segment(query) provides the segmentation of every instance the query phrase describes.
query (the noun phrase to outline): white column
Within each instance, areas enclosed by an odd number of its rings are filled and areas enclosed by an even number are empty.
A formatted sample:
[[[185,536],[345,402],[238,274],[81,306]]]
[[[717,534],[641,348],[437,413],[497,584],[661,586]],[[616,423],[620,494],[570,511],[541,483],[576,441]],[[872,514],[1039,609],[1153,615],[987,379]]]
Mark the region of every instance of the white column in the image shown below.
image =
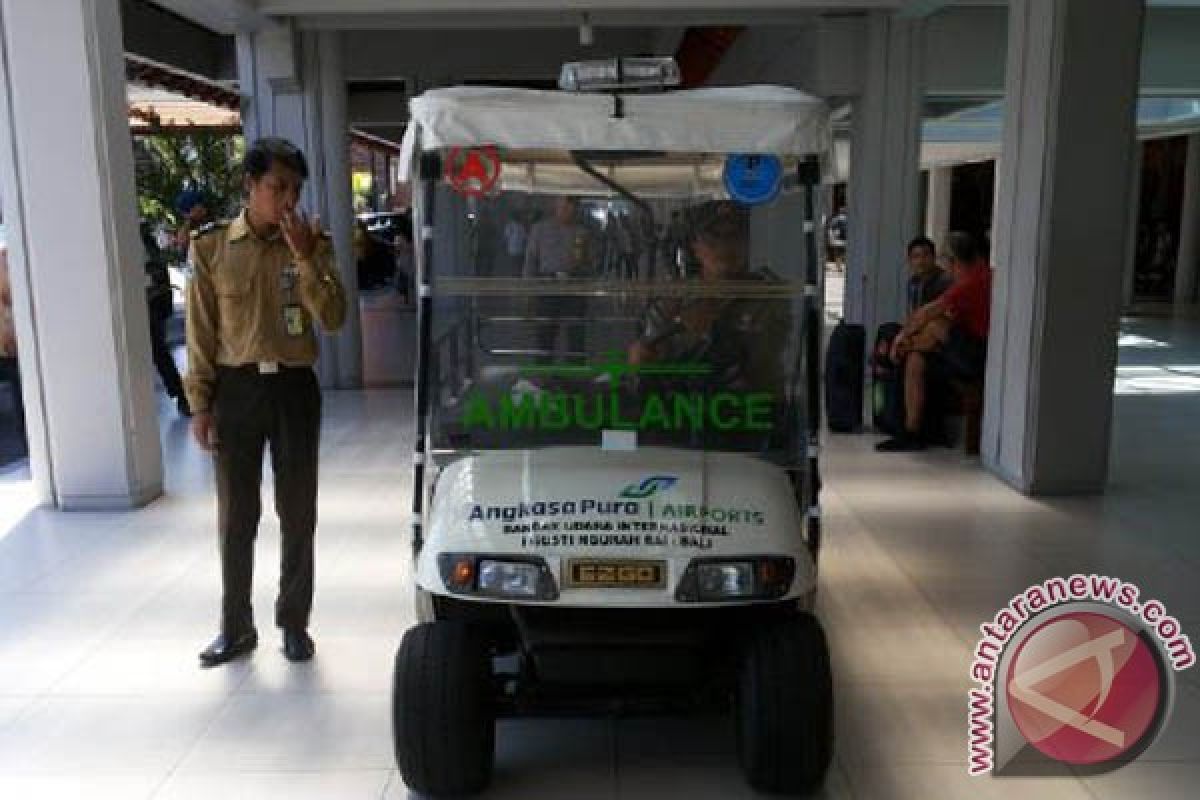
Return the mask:
[[[352,245],[354,218],[349,156],[347,112],[347,92],[343,66],[342,34],[335,30],[316,34],[317,99],[319,107],[321,151],[319,162],[324,170],[320,180],[324,191],[318,201],[325,226],[330,230],[334,244],[339,272],[347,297],[347,314],[342,332],[336,337],[337,367],[336,385],[340,388],[360,388],[363,384],[361,345],[361,328],[357,287],[357,274]]]
[[[925,230],[925,234],[941,248],[950,230],[950,223],[952,192],[953,166],[936,166],[928,170]]]
[[[1174,298],[1177,305],[1197,303],[1197,274],[1200,269],[1200,134],[1193,134],[1188,137],[1187,158],[1182,207],[1179,248],[1177,258]]]
[[[995,274],[982,451],[985,465],[1018,489],[1033,493],[1102,492],[1107,476],[1117,332],[1128,222],[1143,9],[1141,0],[1109,0],[1102,15],[1087,0],[1013,0],[1010,9],[1000,202],[996,224]]]
[[[846,284],[846,320],[864,324],[870,333],[881,322],[899,319],[904,310],[905,246],[920,229],[918,185],[923,72],[923,20],[900,19],[884,12],[871,12],[867,26],[864,88],[853,109],[850,175],[848,187],[848,264]]]
[[[28,416],[33,474],[41,498],[64,509],[130,508],[145,504],[162,493],[162,470],[158,423],[153,393],[142,250],[138,231],[130,133],[127,120],[121,26],[117,4],[79,0],[0,0],[0,183],[13,281],[19,352]]]
[[[1135,297],[1135,278],[1137,257],[1138,229],[1140,218],[1140,206],[1144,144],[1139,141],[1133,146],[1135,151],[1130,163],[1130,192],[1128,205],[1127,232],[1122,290],[1122,310],[1132,307]]]
[[[348,313],[344,327],[335,336],[321,336],[321,355],[316,368],[323,387],[354,388],[362,386],[361,343],[356,272],[350,243],[353,218],[347,146],[346,95],[340,39],[336,32],[300,34],[288,20],[257,31],[238,34],[237,50],[242,102],[243,127],[248,140],[264,136],[281,136],[303,149],[310,167],[310,178],[305,187],[303,205],[320,216],[333,238],[340,274],[346,290]]]

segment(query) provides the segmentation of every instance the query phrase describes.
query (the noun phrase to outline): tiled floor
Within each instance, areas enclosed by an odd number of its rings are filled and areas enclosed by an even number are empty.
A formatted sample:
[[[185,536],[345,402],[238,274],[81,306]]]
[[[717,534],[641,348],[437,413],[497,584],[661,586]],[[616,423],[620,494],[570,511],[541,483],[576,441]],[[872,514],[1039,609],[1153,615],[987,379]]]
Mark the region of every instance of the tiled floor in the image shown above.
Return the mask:
[[[210,672],[196,669],[195,653],[212,633],[217,586],[211,479],[207,463],[187,444],[185,426],[163,407],[169,494],[143,512],[61,515],[38,509],[0,528],[0,798],[249,798],[406,798],[391,757],[388,715],[391,657],[409,618],[407,547],[408,392],[327,394],[316,613],[317,660],[303,667],[286,663],[268,623],[278,555],[278,528],[267,513],[259,542],[256,600],[265,639],[253,659]],[[1200,770],[1200,669],[1183,674],[1170,728],[1140,762],[1107,776],[1082,778],[1061,767],[1023,778],[970,778],[966,775],[965,704],[968,659],[978,625],[1026,585],[1058,573],[1095,570],[1139,581],[1195,632],[1200,630],[1200,545],[1195,521],[1200,483],[1200,387],[1187,368],[1200,364],[1200,325],[1128,321],[1122,357],[1124,384],[1116,402],[1113,490],[1101,498],[1042,500],[1020,497],[951,450],[885,458],[872,452],[873,437],[831,437],[826,452],[826,548],[822,562],[820,610],[834,649],[838,736],[836,760],[824,798],[1194,798]],[[729,721],[712,720],[525,720],[500,723],[493,798],[731,798],[751,796],[738,773]]]

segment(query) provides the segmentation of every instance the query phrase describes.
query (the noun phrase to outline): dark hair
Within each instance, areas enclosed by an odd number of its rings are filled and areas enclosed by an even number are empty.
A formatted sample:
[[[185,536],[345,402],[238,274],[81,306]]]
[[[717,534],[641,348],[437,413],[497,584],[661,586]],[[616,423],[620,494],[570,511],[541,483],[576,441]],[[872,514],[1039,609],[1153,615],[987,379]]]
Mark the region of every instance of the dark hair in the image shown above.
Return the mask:
[[[254,141],[245,154],[243,161],[243,176],[256,180],[262,178],[276,162],[297,173],[301,178],[307,180],[309,173],[307,163],[303,153],[293,144],[285,139],[276,137],[264,137]]]
[[[929,251],[930,255],[936,258],[937,250],[935,243],[928,237],[922,235],[913,238],[908,244],[906,252],[910,256],[914,248],[921,247],[925,248]]]
[[[691,238],[695,243],[702,243],[716,251],[718,258],[730,268],[740,269],[745,267],[748,258],[749,220],[747,215],[730,203],[718,203],[695,221]]]
[[[947,238],[947,246],[952,258],[956,261],[964,263],[973,263],[984,257],[985,252],[979,239],[968,233],[961,231],[950,232]]]
[[[747,215],[731,203],[720,202],[715,204],[699,217],[694,226],[694,237],[711,243],[727,242],[739,247],[744,247],[749,240],[749,220]]]

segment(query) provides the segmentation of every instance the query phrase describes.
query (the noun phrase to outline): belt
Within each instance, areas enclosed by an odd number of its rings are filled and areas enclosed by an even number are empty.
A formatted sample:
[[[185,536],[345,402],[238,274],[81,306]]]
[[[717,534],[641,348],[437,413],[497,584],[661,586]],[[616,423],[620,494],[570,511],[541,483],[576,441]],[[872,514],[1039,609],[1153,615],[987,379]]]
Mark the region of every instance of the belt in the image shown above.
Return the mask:
[[[263,362],[253,362],[237,365],[219,365],[219,369],[244,373],[264,375],[270,375],[286,372],[312,370],[310,365],[295,366],[273,361],[265,361]]]

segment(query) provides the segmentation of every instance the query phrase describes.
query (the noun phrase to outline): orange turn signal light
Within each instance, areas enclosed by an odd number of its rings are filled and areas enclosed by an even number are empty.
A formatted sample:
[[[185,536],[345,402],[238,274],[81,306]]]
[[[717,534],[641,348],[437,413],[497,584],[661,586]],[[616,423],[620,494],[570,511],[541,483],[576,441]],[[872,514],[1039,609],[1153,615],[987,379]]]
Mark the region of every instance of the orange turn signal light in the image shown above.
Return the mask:
[[[451,580],[456,586],[465,588],[473,585],[474,575],[475,571],[473,559],[467,558],[461,558],[455,561],[451,573]]]

